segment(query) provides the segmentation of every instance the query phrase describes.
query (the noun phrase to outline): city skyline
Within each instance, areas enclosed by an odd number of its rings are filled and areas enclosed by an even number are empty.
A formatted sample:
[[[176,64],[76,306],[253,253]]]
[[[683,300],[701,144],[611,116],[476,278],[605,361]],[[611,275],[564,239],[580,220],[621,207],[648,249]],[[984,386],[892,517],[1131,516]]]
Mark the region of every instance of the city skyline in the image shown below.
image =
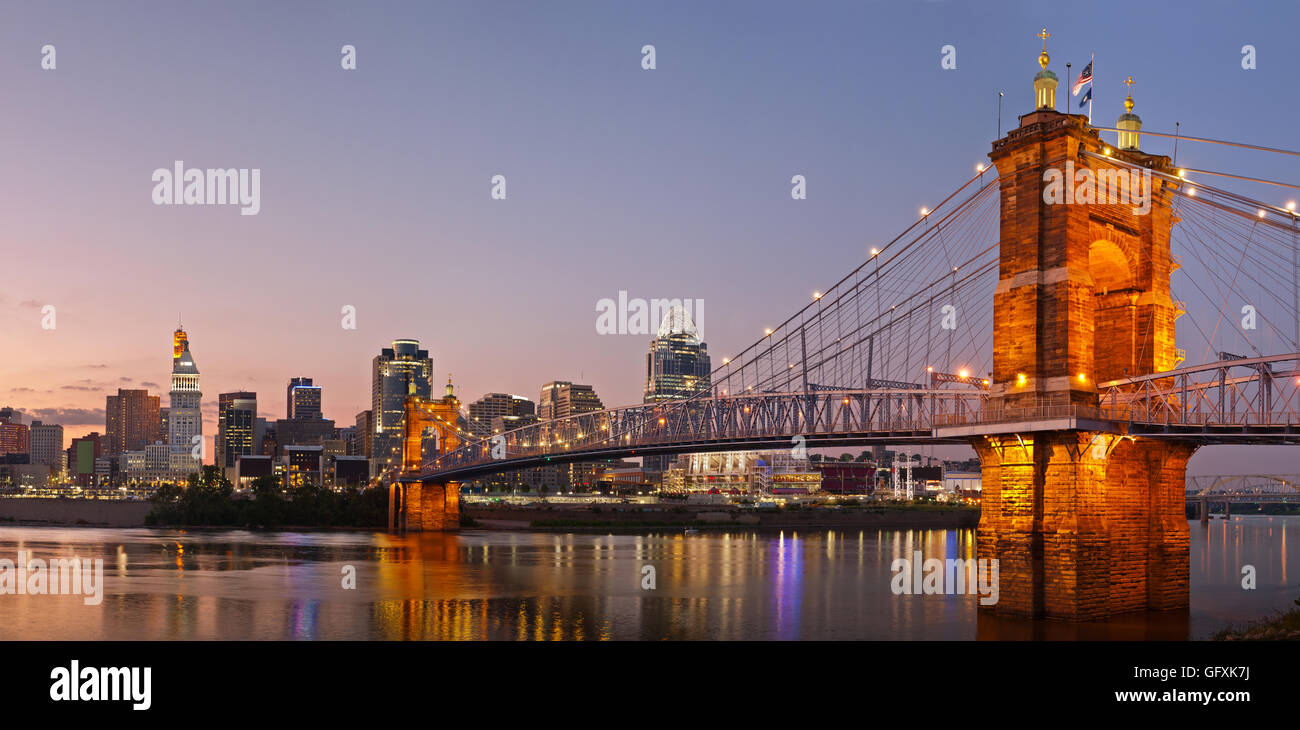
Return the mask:
[[[0,293],[0,331],[12,356],[0,363],[0,402],[65,428],[65,441],[105,427],[104,396],[123,387],[161,395],[167,382],[158,342],[180,313],[199,343],[204,370],[203,429],[211,458],[219,392],[251,391],[270,404],[289,378],[307,372],[324,386],[322,410],[344,424],[368,406],[373,351],[399,337],[417,337],[433,356],[435,383],[452,373],[467,402],[483,392],[535,393],[541,384],[559,379],[591,384],[609,407],[639,402],[647,336],[603,336],[594,329],[597,301],[618,295],[707,299],[714,361],[740,351],[770,325],[914,219],[917,209],[968,176],[997,136],[997,93],[1003,90],[1002,132],[1032,105],[1026,90],[1039,25],[1057,28],[1050,42],[1058,75],[1096,55],[1095,117],[1107,125],[1121,113],[1128,73],[1146,128],[1269,144],[1287,140],[1289,115],[1271,113],[1297,69],[1286,55],[1285,15],[1270,27],[1228,18],[1208,28],[1185,16],[1159,17],[1164,37],[1149,38],[1157,11],[1134,7],[1125,24],[1044,7],[1008,23],[968,8],[922,4],[852,9],[828,29],[820,12],[749,3],[742,27],[681,3],[655,13],[584,7],[593,32],[562,23],[554,11],[520,5],[505,19],[468,5],[421,24],[366,16],[342,4],[326,6],[291,39],[278,32],[300,18],[297,8],[265,8],[265,22],[244,41],[222,11],[200,8],[153,10],[74,6],[19,8],[0,36],[6,59],[0,74],[14,107],[43,112],[0,119],[0,133],[29,143],[7,154],[15,174],[0,182],[0,208],[14,224],[0,239],[7,261],[20,261],[25,274]],[[264,169],[262,209],[256,217],[226,209],[152,206],[149,172],[174,162]],[[191,273],[214,249],[249,266],[239,284]],[[1182,146],[1179,154],[1207,169],[1234,169],[1217,149]],[[1287,180],[1289,163],[1262,155],[1247,158],[1253,176]],[[338,47],[356,43],[363,89],[338,69]],[[33,33],[60,47],[58,70],[40,70]],[[1183,66],[1166,63],[1191,37],[1205,51]],[[499,172],[511,180],[508,200],[491,201],[488,180]],[[657,43],[659,68],[648,74],[638,66],[643,43]],[[1259,68],[1245,72],[1238,63],[1245,42],[1260,48]],[[789,200],[790,175],[808,175],[809,199]],[[957,48],[957,70],[941,71],[939,49],[948,42]],[[1223,457],[1235,468],[1284,462],[1265,457]],[[230,49],[219,74],[198,49]],[[138,33],[181,20],[190,34]],[[286,73],[302,88],[279,107]],[[185,275],[186,300],[160,297]],[[356,307],[356,330],[339,326],[346,306]],[[57,328],[41,328],[45,306],[56,306]],[[1275,189],[1246,187],[1262,199],[1286,201]],[[1148,136],[1143,144],[1168,155],[1173,144]],[[438,140],[408,146],[424,129],[436,129]],[[154,97],[152,88],[177,88],[180,99]],[[1206,448],[1191,461],[1196,466],[1224,451]],[[84,208],[68,215],[63,201],[74,196]],[[277,66],[278,81],[262,80],[267,63]],[[814,34],[832,34],[836,42],[809,43]],[[567,273],[541,285],[551,267]],[[86,107],[108,110],[90,121]]]

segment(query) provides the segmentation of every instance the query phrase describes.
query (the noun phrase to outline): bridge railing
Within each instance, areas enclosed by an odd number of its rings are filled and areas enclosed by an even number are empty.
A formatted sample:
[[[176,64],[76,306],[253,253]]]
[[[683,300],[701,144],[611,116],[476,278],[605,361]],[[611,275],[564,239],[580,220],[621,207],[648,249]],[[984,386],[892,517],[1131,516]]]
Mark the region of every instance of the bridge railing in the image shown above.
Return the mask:
[[[1099,402],[1120,420],[1175,426],[1270,426],[1300,424],[1300,355],[1293,353],[1256,358],[1232,357],[1214,363],[1099,384]]]

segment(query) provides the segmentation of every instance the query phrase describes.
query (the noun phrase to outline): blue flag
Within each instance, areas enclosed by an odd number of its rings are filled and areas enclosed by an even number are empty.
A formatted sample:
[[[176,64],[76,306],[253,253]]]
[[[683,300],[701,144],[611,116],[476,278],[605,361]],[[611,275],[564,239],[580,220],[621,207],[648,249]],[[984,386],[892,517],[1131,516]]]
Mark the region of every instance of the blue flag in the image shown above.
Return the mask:
[[[1087,91],[1081,99],[1079,106],[1080,109],[1084,108],[1091,98],[1092,94],[1092,89],[1090,86]]]

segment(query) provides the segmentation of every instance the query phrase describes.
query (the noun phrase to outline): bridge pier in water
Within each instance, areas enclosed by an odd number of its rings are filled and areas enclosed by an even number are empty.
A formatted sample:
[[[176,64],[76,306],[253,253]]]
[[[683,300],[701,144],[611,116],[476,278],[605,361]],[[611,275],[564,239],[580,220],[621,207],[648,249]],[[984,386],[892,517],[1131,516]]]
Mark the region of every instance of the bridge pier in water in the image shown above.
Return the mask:
[[[460,527],[459,496],[460,484],[456,482],[440,483],[404,480],[390,485],[388,525],[389,531],[455,531]]]
[[[1034,433],[1019,437],[989,437],[977,446],[983,473],[982,511],[977,533],[978,557],[999,560],[1000,599],[990,610],[1011,615],[1074,620],[1100,619],[1128,611],[1178,609],[1188,606],[1189,528],[1185,508],[1185,467],[1195,449],[1192,445],[1164,442],[1137,442],[1118,436],[1076,431]]]

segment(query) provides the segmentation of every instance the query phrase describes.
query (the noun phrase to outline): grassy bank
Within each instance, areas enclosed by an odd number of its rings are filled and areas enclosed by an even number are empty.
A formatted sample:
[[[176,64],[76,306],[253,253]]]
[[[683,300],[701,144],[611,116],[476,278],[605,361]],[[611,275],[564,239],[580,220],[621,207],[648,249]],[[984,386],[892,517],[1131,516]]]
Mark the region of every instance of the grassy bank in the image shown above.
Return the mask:
[[[1281,640],[1300,641],[1300,607],[1279,614],[1274,617],[1251,623],[1241,627],[1231,626],[1214,634],[1211,638],[1217,641],[1276,641]]]

